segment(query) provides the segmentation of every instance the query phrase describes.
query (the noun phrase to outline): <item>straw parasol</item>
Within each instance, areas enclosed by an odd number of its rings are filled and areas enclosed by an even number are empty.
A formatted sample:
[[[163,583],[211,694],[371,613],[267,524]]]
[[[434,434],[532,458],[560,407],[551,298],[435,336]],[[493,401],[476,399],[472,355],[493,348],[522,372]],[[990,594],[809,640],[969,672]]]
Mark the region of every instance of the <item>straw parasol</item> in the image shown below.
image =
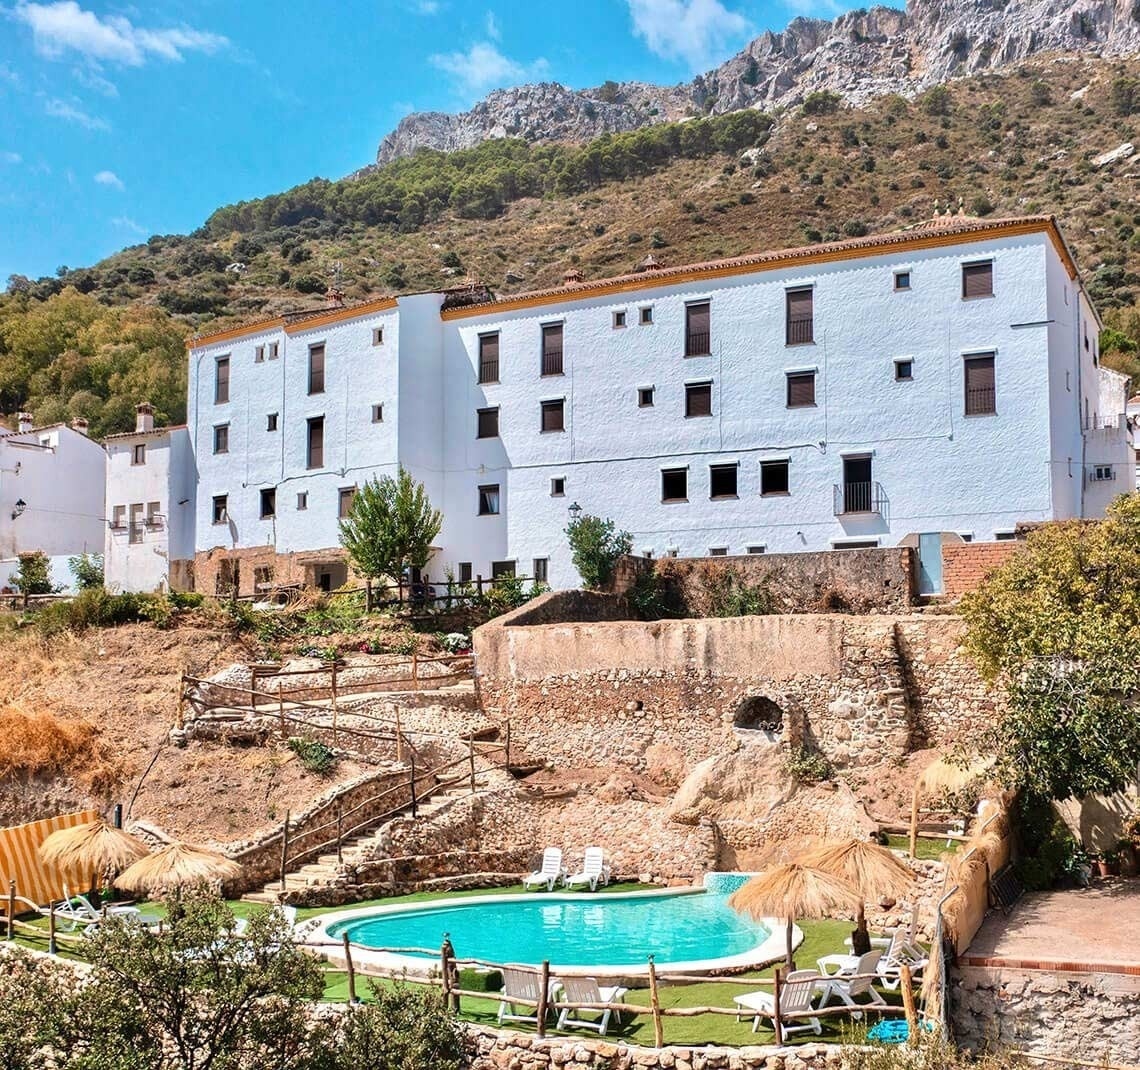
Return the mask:
[[[236,877],[242,871],[239,864],[221,854],[181,842],[173,842],[160,850],[137,861],[117,877],[114,883],[117,887],[140,894],[149,894],[167,889],[202,883],[219,882]]]
[[[917,779],[912,795],[910,838],[910,855],[915,858],[919,804],[920,797],[945,792],[954,793],[984,774],[995,764],[995,756],[976,756],[968,761],[946,756],[942,756],[926,767]]]
[[[41,861],[65,870],[74,870],[87,874],[114,875],[148,854],[147,845],[101,818],[92,821],[59,830],[47,837],[39,847]]]
[[[754,877],[731,895],[728,901],[732,908],[757,920],[774,917],[786,920],[786,960],[789,969],[794,969],[792,941],[794,921],[798,917],[823,918],[838,910],[853,910],[858,904],[858,895],[851,887],[835,876],[793,861],[775,866]]]
[[[869,840],[853,839],[843,842],[822,845],[806,852],[800,859],[802,864],[829,874],[838,878],[857,892],[859,897],[856,919],[856,930],[853,936],[853,951],[858,955],[870,949],[865,910],[866,901],[886,896],[899,897],[909,890],[914,878],[912,871],[889,849]]]

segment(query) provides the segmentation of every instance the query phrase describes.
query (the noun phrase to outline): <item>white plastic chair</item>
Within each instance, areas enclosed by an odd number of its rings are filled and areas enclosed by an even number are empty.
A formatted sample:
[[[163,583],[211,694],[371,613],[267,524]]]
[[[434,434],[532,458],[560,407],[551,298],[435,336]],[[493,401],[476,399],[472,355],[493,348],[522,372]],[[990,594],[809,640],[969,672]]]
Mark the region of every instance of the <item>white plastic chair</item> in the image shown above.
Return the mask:
[[[883,953],[881,949],[874,949],[856,959],[854,967],[850,971],[834,975],[825,984],[819,1006],[823,1009],[833,996],[849,1007],[863,1006],[859,997],[868,997],[869,1001],[864,1005],[875,1007],[886,1006],[886,1001],[873,987],[879,961]],[[862,1018],[862,1011],[854,1013],[853,1018]]]
[[[622,1001],[628,989],[618,986],[599,986],[595,977],[566,977],[562,979],[563,999],[569,1003],[590,1005],[579,1008],[563,1007],[560,1013],[557,1024],[559,1030],[570,1028],[583,1028],[597,1031],[603,1037],[606,1033],[612,1016],[618,1014],[611,1005]],[[600,1013],[601,1017],[596,1020],[579,1017],[584,1013]]]
[[[544,850],[540,869],[523,878],[523,888],[529,890],[533,887],[540,887],[544,884],[548,891],[552,891],[560,879],[565,879],[566,871],[563,865],[563,853],[561,848],[549,847]]]
[[[502,969],[503,985],[500,996],[497,1018],[500,1025],[505,1021],[525,1022],[533,1024],[538,1023],[538,1006],[540,987],[540,977],[535,971],[505,965]],[[551,977],[548,987],[548,1008],[553,1009],[553,996],[561,985],[557,979]],[[514,1000],[524,1000],[528,1002],[522,1004],[525,1013],[518,1013]]]
[[[565,887],[572,888],[582,886],[588,886],[591,891],[596,891],[599,884],[604,885],[609,884],[610,874],[609,868],[604,861],[604,853],[601,847],[586,847],[582,871],[564,879]]]
[[[814,1009],[812,1003],[819,979],[814,970],[798,970],[789,973],[781,986],[780,999],[780,1015],[799,1014]],[[761,990],[734,997],[734,1002],[738,1008],[737,1021],[741,1020],[741,1011],[753,1014],[752,1032],[757,1032],[761,1018],[774,1018],[775,1000],[773,992]],[[822,1025],[819,1018],[814,1016],[798,1017],[781,1023],[783,1035],[812,1031],[817,1035],[822,1034]]]

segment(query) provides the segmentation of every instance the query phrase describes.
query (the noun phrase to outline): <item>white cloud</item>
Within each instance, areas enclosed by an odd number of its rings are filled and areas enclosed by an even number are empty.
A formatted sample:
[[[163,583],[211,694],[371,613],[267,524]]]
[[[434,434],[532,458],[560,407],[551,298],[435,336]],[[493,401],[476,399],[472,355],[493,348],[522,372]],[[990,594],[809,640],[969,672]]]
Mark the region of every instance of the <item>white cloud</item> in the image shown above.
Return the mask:
[[[103,118],[91,115],[69,102],[56,98],[46,100],[45,107],[45,112],[50,116],[74,123],[87,129],[105,131],[110,129],[110,124]]]
[[[735,40],[751,30],[748,20],[738,12],[728,9],[718,0],[627,0],[635,35],[643,39],[651,52],[668,59],[682,59],[694,70],[703,69],[722,56]]]
[[[0,152],[0,163],[13,165],[17,165],[21,163],[23,159],[20,153],[10,151]]]
[[[94,181],[98,184],[116,189],[120,191],[125,190],[125,186],[121,179],[112,171],[108,170],[102,170],[94,175]]]
[[[77,82],[85,87],[110,98],[115,98],[119,95],[117,87],[108,79],[102,76],[97,70],[90,67],[76,66],[72,73]]]
[[[102,18],[94,12],[85,10],[74,0],[56,0],[50,3],[17,3],[13,15],[31,28],[36,51],[49,58],[58,58],[69,52],[76,52],[92,61],[115,63],[128,66],[141,66],[151,57],[181,61],[184,52],[197,51],[213,53],[229,43],[224,36],[187,28],[175,28],[154,30],[136,26],[126,17],[113,15]]]
[[[491,40],[496,41],[501,40],[501,32],[493,11],[487,11],[485,19],[487,37]]]
[[[432,55],[428,58],[432,65],[450,76],[459,90],[468,95],[478,95],[488,90],[510,84],[516,84],[545,75],[549,65],[545,59],[540,58],[528,64],[521,64],[505,56],[492,42],[483,41],[472,44],[467,51]]]
[[[438,14],[441,6],[438,0],[414,0],[410,5],[410,9],[412,13],[425,16],[432,16]]]
[[[120,216],[111,218],[110,222],[115,226],[138,235],[146,235],[149,229],[145,227],[128,217]]]

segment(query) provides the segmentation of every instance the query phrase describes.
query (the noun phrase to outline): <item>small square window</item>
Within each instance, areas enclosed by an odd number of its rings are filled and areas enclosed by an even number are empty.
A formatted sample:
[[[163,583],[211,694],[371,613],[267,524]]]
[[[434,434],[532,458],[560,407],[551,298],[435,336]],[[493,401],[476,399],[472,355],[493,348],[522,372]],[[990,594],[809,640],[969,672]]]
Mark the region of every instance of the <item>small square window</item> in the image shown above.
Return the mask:
[[[766,545],[760,544],[762,545],[751,545],[747,547],[747,555],[758,555],[766,553]]]
[[[733,464],[710,465],[710,498],[714,499],[737,498],[737,484],[738,464]]]
[[[761,496],[780,495],[787,495],[789,491],[789,462],[785,460],[761,462]]]
[[[654,395],[655,391],[653,387],[644,387],[638,389],[638,403],[639,407],[654,407]]]
[[[483,516],[500,514],[500,486],[496,485],[483,485],[478,487],[478,515]]]
[[[351,512],[357,491],[357,487],[352,487],[340,488],[338,491],[338,518],[346,518]]]
[[[254,359],[255,363],[260,363],[265,361],[265,351],[266,347],[263,345],[256,345],[254,352]]]
[[[714,547],[709,549],[709,556],[728,556],[728,547]]]
[[[260,490],[260,517],[263,519],[275,517],[276,511],[276,492],[275,488],[265,488]]]
[[[712,382],[686,384],[685,409],[685,418],[696,417],[707,417],[712,415]]]
[[[299,511],[303,511],[307,510],[308,502],[308,496],[307,492],[298,492],[296,500],[296,509]]]
[[[383,327],[377,327],[372,330],[372,346],[378,346],[383,344]]]
[[[273,360],[277,359],[279,354],[279,343],[275,342],[268,343],[268,359]]]
[[[458,568],[458,581],[462,583],[470,583],[473,578],[473,566],[471,562],[460,562]]]
[[[499,436],[499,407],[491,407],[477,410],[477,439],[495,438]]]
[[[910,290],[911,286],[911,274],[908,269],[907,271],[896,271],[894,274],[894,289],[897,291],[903,291]]]
[[[970,299],[993,296],[993,261],[988,261],[962,264],[962,299]]]
[[[653,322],[653,310],[652,306],[644,306],[639,309],[639,324],[643,326],[646,325],[651,325]]]
[[[540,401],[540,429],[542,433],[564,431],[565,427],[564,418],[564,399]]]
[[[799,407],[814,407],[816,403],[815,392],[815,372],[808,372],[804,373],[787,373],[787,390],[786,403],[788,408]]]
[[[212,522],[215,524],[224,524],[228,521],[227,500],[227,495],[219,495],[213,497],[212,506]]]
[[[266,428],[267,432],[275,432],[278,428],[278,413],[275,412],[267,414],[267,419]]]
[[[675,469],[665,469],[661,470],[662,502],[678,502],[687,501],[687,468],[677,468]]]
[[[383,404],[374,404],[371,409],[372,413],[372,417],[371,418],[373,423],[379,423],[383,422]]]
[[[146,462],[146,445],[142,443],[134,445],[132,453],[132,465],[144,465]]]
[[[625,328],[627,324],[627,315],[626,311],[622,310],[613,312],[613,328],[616,329]]]
[[[556,477],[551,479],[551,496],[558,497],[565,496],[565,477]]]
[[[213,437],[213,454],[224,454],[228,453],[228,442],[229,424],[214,426]]]
[[[535,558],[533,561],[533,570],[532,575],[534,583],[546,583],[548,576],[548,558]]]
[[[903,360],[896,360],[894,365],[895,369],[895,377],[896,381],[909,381],[913,379],[913,361],[909,359]]]
[[[1005,530],[1007,531],[995,531],[994,535],[995,541],[1013,541],[1016,537],[1016,531]]]

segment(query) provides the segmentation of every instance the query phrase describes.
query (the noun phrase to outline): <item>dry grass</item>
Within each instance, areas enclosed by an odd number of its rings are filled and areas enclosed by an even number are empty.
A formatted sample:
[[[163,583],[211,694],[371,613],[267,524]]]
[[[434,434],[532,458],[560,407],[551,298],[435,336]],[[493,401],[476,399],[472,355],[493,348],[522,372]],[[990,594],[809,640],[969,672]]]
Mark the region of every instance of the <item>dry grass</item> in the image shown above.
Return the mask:
[[[100,740],[98,728],[88,722],[80,720],[64,720],[49,713],[8,706],[0,710],[0,779],[15,775],[33,776],[67,774],[74,775],[93,791],[101,794],[118,782],[120,770],[117,763]]]

